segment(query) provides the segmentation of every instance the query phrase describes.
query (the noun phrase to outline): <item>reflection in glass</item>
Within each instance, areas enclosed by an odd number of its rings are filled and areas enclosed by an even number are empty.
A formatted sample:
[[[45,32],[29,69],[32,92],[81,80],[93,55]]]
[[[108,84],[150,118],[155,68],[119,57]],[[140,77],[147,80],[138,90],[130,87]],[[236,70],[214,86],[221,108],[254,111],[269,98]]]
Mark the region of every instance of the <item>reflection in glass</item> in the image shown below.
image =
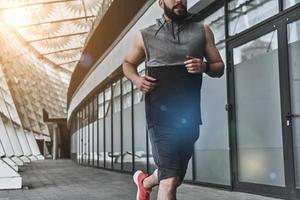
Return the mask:
[[[82,160],[82,144],[83,146],[82,137],[82,110],[79,110],[78,115],[78,142],[79,140],[78,145],[79,146],[78,153],[78,162],[81,163],[83,162],[81,162]]]
[[[118,81],[114,83],[113,86],[113,97],[114,95],[113,102],[113,112],[115,113],[119,112],[121,108],[120,101],[120,91],[121,93],[120,86],[120,81]]]
[[[282,139],[281,112],[279,77],[278,50],[277,39],[277,30],[245,44],[234,49],[234,64],[236,111],[236,122],[238,157],[238,175],[239,181],[244,182],[256,183],[270,185],[281,186],[285,185],[284,172]]]
[[[300,21],[296,21],[288,25],[288,30],[289,56],[290,78],[292,109],[292,113],[300,116],[300,60],[299,56],[300,48]],[[293,117],[292,122],[293,129],[294,151],[296,180],[296,184],[297,188],[300,188],[300,132],[300,117]]]
[[[105,89],[105,118],[104,116],[105,124],[105,152],[106,164],[106,168],[111,168],[113,164],[112,162],[113,160],[112,153],[112,149],[111,126],[111,88],[109,87]]]
[[[146,140],[147,142],[146,133],[146,128],[145,111],[145,107],[144,102],[140,102],[142,103],[135,104],[134,107],[134,145],[135,165],[135,169],[139,169],[145,171],[147,170],[147,149]]]
[[[88,164],[88,108],[89,107],[85,106],[83,112],[83,125],[84,123],[83,130],[83,162],[86,164]]]
[[[225,46],[225,35],[224,12],[224,6],[209,16],[205,18],[202,22],[204,24],[208,25],[211,29],[213,31],[216,45],[219,50],[224,48]]]
[[[266,56],[263,54],[267,54],[273,52],[273,49],[277,51],[278,47],[277,36],[277,31],[274,31],[270,33],[259,38],[234,49],[234,65],[236,65],[240,64],[244,62],[249,62],[250,60],[257,59],[257,57],[262,57]]]
[[[131,99],[132,101],[131,92],[131,82],[126,78],[124,78],[122,79],[123,83],[122,81],[123,97],[123,109],[125,109],[129,107],[131,107]]]
[[[137,104],[143,101],[143,96],[144,98],[143,92],[139,91],[134,84],[134,104]],[[138,72],[140,76],[144,76],[145,74],[145,67],[144,63],[143,63],[139,65],[137,69]]]
[[[80,156],[81,150],[81,134],[80,136],[81,131],[80,126],[81,128],[80,121],[80,111],[78,111],[76,115],[76,122],[77,128],[76,126],[77,130],[76,132],[77,138],[77,161],[79,164],[80,160],[81,154]]]
[[[278,0],[263,0],[259,1],[255,0],[234,0],[229,2],[228,6],[229,12],[229,33],[230,35],[234,35],[248,28],[249,28],[258,23],[278,13],[279,9],[278,2]]]
[[[93,143],[94,147],[93,152],[93,166],[98,166],[98,147],[99,149],[98,144],[98,127],[97,120],[93,122],[93,131],[94,129]]]
[[[88,105],[88,153],[89,165],[93,166],[94,163],[93,158],[93,147],[94,149],[93,142],[93,125],[92,121],[93,111],[92,105],[93,105],[91,101]]]
[[[98,142],[99,146],[98,153],[99,165],[100,167],[104,167],[104,151],[105,153],[104,146],[104,129],[103,131],[104,123],[104,94],[102,91],[98,96]]]
[[[97,122],[98,106],[97,97],[94,97],[93,102],[92,108],[93,112],[92,117],[92,124],[93,135],[92,142],[91,142],[93,145],[93,150],[92,154],[93,160],[93,166],[98,166],[97,160],[98,158],[98,129]]]
[[[80,162],[82,165],[83,161],[84,154],[83,150],[84,152],[84,147],[83,134],[84,130],[83,129],[84,125],[83,120],[83,109],[81,109],[80,112],[80,150],[81,148],[80,153]]]
[[[113,84],[113,131],[112,129],[113,135],[113,155],[114,169],[121,169],[121,123],[120,118],[121,112],[120,114],[121,107],[120,100],[121,96],[120,81],[118,81]]]
[[[203,105],[202,110],[202,114],[203,124],[200,128],[200,136],[195,145],[195,151],[194,155],[195,161],[194,177],[196,181],[210,183],[226,185],[230,185],[230,175],[229,152],[228,148],[229,144],[228,137],[227,112],[223,109],[227,101],[226,84],[226,76],[216,79],[210,77],[204,74],[201,103]],[[204,19],[202,23],[208,25],[212,30],[215,36],[215,41],[218,49],[224,61],[225,61],[225,35],[224,12],[224,6]],[[192,179],[192,165],[190,164],[187,172],[186,179]],[[210,121],[218,121],[218,124],[210,123]],[[211,91],[218,91],[217,98],[216,97],[216,93]]]
[[[283,4],[285,9],[290,7],[300,2],[300,0],[283,0]]]
[[[122,118],[123,122],[123,158],[122,156],[123,162],[123,169],[126,171],[132,171],[132,160],[133,156],[132,147],[132,120],[131,105],[132,101],[131,92],[131,83],[126,77],[122,78],[122,89],[123,95],[122,93],[123,106],[123,110],[122,114],[123,114]]]

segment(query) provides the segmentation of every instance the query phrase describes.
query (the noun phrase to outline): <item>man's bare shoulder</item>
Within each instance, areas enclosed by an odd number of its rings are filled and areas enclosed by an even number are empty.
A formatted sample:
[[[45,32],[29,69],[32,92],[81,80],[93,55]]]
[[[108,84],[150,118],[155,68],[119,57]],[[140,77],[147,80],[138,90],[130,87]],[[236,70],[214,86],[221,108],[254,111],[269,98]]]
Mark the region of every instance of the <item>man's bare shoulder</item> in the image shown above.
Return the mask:
[[[214,38],[214,34],[212,30],[207,24],[203,24],[205,35],[205,36],[207,43],[211,43],[211,41],[214,45],[214,40],[215,40]]]
[[[144,45],[142,33],[139,31],[138,31],[134,34],[133,39],[133,43],[135,47],[142,48],[144,49]]]
[[[213,34],[213,33],[210,27],[208,26],[210,25],[204,24],[203,25],[204,29],[206,34],[209,35]]]

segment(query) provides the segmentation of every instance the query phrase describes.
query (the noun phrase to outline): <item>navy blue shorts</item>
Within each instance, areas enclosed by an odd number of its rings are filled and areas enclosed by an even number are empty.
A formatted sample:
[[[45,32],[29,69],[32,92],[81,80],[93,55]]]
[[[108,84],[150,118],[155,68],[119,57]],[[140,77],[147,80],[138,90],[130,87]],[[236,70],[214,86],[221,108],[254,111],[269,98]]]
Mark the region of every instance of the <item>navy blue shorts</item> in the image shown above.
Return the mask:
[[[154,125],[149,127],[148,131],[152,147],[152,153],[154,161],[158,168],[158,177],[159,181],[163,179],[174,177],[178,177],[181,183],[183,181],[188,165],[190,159],[193,153],[194,145],[199,136],[199,125],[195,125],[194,127],[176,127],[168,125]]]

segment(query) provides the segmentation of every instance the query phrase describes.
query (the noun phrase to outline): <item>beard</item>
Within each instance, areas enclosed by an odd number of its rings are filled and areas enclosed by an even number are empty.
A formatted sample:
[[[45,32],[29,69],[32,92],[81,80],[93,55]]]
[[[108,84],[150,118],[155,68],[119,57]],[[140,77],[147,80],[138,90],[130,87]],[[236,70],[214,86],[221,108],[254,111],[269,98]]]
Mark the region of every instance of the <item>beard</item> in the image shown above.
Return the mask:
[[[178,4],[176,5],[172,8],[167,7],[167,6],[164,1],[163,4],[164,2],[164,14],[169,18],[174,21],[179,21],[183,19],[187,16],[188,12],[187,11],[187,7],[183,6],[185,5]],[[175,9],[179,9],[181,10],[179,14],[178,15],[175,11]]]

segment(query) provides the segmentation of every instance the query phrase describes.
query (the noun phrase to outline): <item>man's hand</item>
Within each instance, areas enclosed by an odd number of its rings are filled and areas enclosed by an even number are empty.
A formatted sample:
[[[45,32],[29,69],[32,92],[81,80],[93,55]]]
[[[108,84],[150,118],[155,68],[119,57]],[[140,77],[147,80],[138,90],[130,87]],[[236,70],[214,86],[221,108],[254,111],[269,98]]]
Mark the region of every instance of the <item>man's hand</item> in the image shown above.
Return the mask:
[[[148,76],[142,76],[144,77],[139,76],[137,77],[133,80],[132,81],[134,85],[136,85],[137,88],[144,93],[147,93],[151,91],[155,88],[157,84],[155,83],[156,79],[152,77]]]
[[[188,72],[194,74],[198,74],[202,73],[206,71],[206,65],[200,58],[196,58],[189,56],[187,56],[187,58],[188,60],[184,62],[184,63],[186,67]]]

